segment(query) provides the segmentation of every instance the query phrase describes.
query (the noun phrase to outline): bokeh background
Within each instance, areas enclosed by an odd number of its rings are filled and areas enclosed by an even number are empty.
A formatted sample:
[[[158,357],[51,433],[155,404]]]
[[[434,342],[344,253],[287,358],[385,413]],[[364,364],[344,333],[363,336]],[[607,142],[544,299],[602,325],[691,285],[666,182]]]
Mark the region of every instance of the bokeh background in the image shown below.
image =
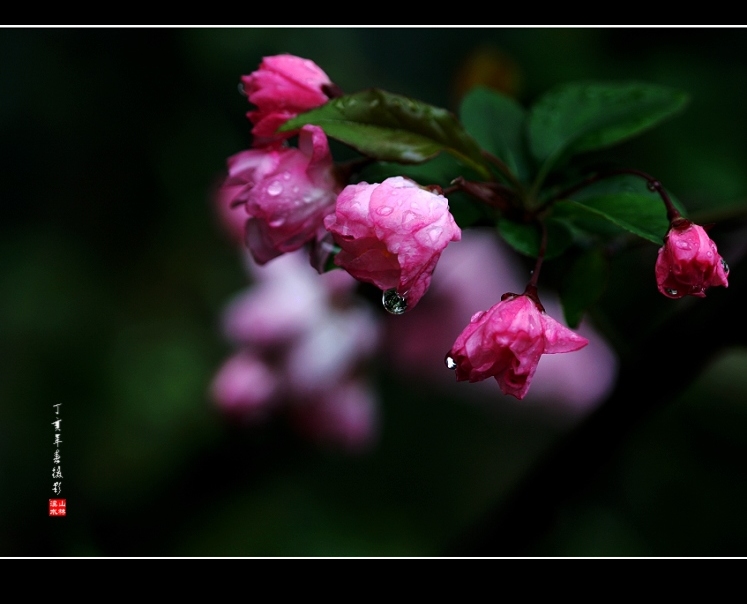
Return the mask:
[[[4,28],[0,34],[0,556],[429,556],[486,554],[520,556],[747,556],[747,341],[740,307],[747,199],[747,31],[740,28],[172,28]],[[711,234],[732,268],[730,287],[695,302],[662,300],[653,287],[654,246],[634,246],[615,259],[595,324],[621,362],[620,380],[594,400],[575,405],[550,391],[523,403],[501,395],[496,385],[452,387],[453,375],[431,376],[398,354],[406,345],[387,339],[366,369],[377,393],[379,416],[376,439],[359,451],[307,439],[280,414],[253,425],[228,420],[209,399],[210,381],[231,350],[219,327],[226,302],[251,283],[241,257],[219,226],[210,196],[228,157],[250,145],[247,100],[236,91],[240,76],[255,70],[263,56],[284,52],[313,59],[348,93],[374,86],[455,110],[463,93],[475,84],[492,86],[528,104],[555,84],[581,79],[638,80],[681,88],[692,96],[686,111],[643,136],[600,154],[601,158],[652,173],[702,222],[718,221]],[[63,493],[69,507],[67,518],[49,518],[55,404],[61,404]],[[609,396],[625,419],[589,423]],[[543,521],[533,525],[521,501],[546,492],[556,493],[532,505]],[[695,359],[681,370],[665,359],[676,353]],[[502,542],[508,523],[515,531]]]

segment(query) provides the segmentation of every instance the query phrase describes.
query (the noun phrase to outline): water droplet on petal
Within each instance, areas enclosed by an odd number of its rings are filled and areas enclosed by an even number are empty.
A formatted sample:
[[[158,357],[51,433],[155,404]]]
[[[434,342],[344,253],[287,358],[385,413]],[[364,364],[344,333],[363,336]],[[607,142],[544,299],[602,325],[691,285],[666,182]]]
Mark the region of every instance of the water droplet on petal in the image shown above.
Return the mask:
[[[283,192],[283,188],[282,184],[278,181],[273,181],[267,188],[267,194],[271,196],[276,196]]]
[[[447,353],[447,354],[444,360],[445,364],[448,369],[453,371],[457,369],[457,364],[455,360]]]
[[[678,291],[674,289],[669,288],[665,288],[664,292],[671,296],[676,296],[678,295]]]
[[[314,198],[314,197],[311,192],[307,191],[302,196],[302,201],[306,203],[310,203]]]
[[[721,265],[725,273],[728,273],[730,269],[729,268],[728,264],[722,258],[721,261]]]
[[[684,250],[689,250],[691,247],[689,243],[685,241],[677,241],[676,244],[677,247]]]
[[[287,180],[286,181],[290,180],[291,176],[289,172],[285,171],[282,175],[283,180]]]
[[[443,231],[442,228],[441,228],[437,226],[433,226],[435,227],[431,227],[428,231],[428,234],[432,242],[437,242],[441,236]]]
[[[470,323],[474,323],[480,320],[486,313],[486,311],[478,311],[471,316]]]
[[[390,313],[396,315],[401,315],[407,310],[407,302],[404,296],[400,295],[394,288],[383,292],[382,299],[382,303],[385,310]]]
[[[383,216],[387,216],[391,214],[392,214],[393,210],[394,209],[388,206],[383,206],[376,209],[376,213]]]

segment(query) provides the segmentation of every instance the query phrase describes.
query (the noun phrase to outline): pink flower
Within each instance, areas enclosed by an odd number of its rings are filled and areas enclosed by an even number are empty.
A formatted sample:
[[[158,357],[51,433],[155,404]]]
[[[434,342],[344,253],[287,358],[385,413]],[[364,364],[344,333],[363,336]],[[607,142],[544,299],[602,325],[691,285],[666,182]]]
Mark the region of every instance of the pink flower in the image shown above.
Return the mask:
[[[659,250],[655,268],[656,279],[659,291],[669,298],[680,298],[686,295],[705,297],[705,290],[712,286],[728,286],[727,276],[729,268],[717,251],[716,245],[708,236],[704,228],[684,219],[679,219],[674,221],[665,239],[664,246]]]
[[[460,241],[461,232],[449,211],[448,200],[444,197],[421,188],[416,183],[402,177],[392,177],[379,184],[360,183],[347,186],[338,196],[335,214],[327,216],[324,223],[342,250],[335,256],[335,264],[342,267],[358,280],[373,284],[385,291],[393,289],[405,300],[407,309],[414,307],[428,289],[434,269],[442,252],[450,241]]]
[[[427,295],[418,305],[417,312],[407,313],[393,321],[384,321],[387,330],[383,348],[387,353],[384,359],[394,371],[418,380],[432,390],[449,394],[464,401],[494,406],[496,393],[494,380],[471,384],[469,388],[454,380],[454,376],[443,368],[444,356],[477,309],[491,307],[504,291],[523,291],[526,284],[526,272],[515,253],[495,235],[494,229],[481,227],[464,230],[459,245],[449,246],[443,252]],[[533,378],[531,388],[521,403],[540,406],[571,415],[586,413],[608,396],[614,386],[618,368],[617,357],[587,316],[574,331],[589,340],[589,344],[571,355],[557,354],[544,356]],[[562,306],[556,294],[550,290],[539,290],[542,304],[550,317],[562,316]]]
[[[551,354],[575,351],[587,345],[588,341],[550,317],[527,295],[505,294],[502,300],[486,311],[479,312],[472,316],[469,324],[458,337],[447,357],[447,364],[456,371],[457,381],[480,381],[492,376],[496,379],[503,393],[522,399],[526,395],[542,354]]]
[[[271,149],[254,149],[241,152],[228,159],[229,175],[218,193],[221,206],[232,206],[237,211],[245,211],[249,218],[246,223],[246,243],[256,261],[263,264],[284,253],[296,250],[308,242],[321,239],[326,233],[323,226],[323,218],[333,211],[336,197],[341,188],[337,180],[326,136],[320,127],[308,125],[301,129],[298,148],[286,147]],[[243,204],[244,209],[237,207]]]
[[[253,278],[253,285],[230,301],[225,310],[222,327],[226,339],[234,345],[235,351],[216,373],[210,387],[209,395],[218,408],[231,419],[249,423],[262,421],[274,414],[283,413],[308,437],[324,443],[341,445],[350,450],[360,450],[375,442],[378,429],[378,408],[377,395],[366,378],[366,366],[378,349],[380,340],[380,317],[356,296],[356,281],[344,271],[331,271],[318,276],[310,266],[301,252],[287,254],[266,266],[258,267],[246,253],[247,264]]]
[[[275,399],[282,378],[266,363],[259,356],[248,351],[240,351],[225,361],[213,379],[210,388],[210,395],[219,407],[229,414],[254,418],[264,416],[271,407],[275,406]]]
[[[323,88],[333,85],[327,74],[312,61],[288,54],[283,54],[263,58],[258,70],[241,78],[249,101],[258,108],[253,111],[249,111],[247,115],[254,125],[252,132],[255,138],[255,146],[278,142],[293,135],[293,132],[276,134],[276,129],[293,117],[323,104],[329,99]]]

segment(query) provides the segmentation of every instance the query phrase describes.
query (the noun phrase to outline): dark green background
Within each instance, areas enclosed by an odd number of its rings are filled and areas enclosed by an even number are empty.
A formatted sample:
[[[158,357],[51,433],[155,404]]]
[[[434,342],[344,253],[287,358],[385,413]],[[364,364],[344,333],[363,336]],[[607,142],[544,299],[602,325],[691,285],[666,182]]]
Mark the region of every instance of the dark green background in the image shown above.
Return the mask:
[[[747,31],[740,29],[417,29],[5,28],[0,35],[0,556],[437,556],[451,552],[450,546],[523,483],[531,490],[533,467],[572,427],[561,415],[523,406],[496,394],[495,406],[481,407],[450,397],[389,367],[384,353],[374,367],[383,402],[381,440],[373,451],[356,456],[307,444],[281,420],[251,430],[227,425],[209,404],[205,393],[212,375],[230,349],[216,329],[224,302],[247,283],[240,261],[215,224],[208,196],[229,155],[249,146],[248,101],[237,93],[239,77],[255,69],[264,55],[288,52],[313,59],[347,92],[375,86],[456,110],[459,78],[470,55],[481,48],[503,53],[517,98],[526,105],[554,84],[580,79],[634,79],[681,88],[692,96],[687,111],[639,138],[602,153],[600,157],[655,174],[693,214],[714,217],[747,204]],[[648,289],[655,247],[625,255],[614,265],[604,306],[621,350],[632,350],[642,361],[631,402],[654,413],[640,413],[630,432],[613,430],[585,453],[603,460],[593,472],[582,464],[568,469],[574,484],[562,497],[542,503],[548,523],[500,554],[530,556],[747,556],[747,354],[743,313],[708,314],[740,290],[740,224],[724,221],[712,230],[732,250],[730,288],[708,295],[698,320],[711,321],[725,336],[689,343],[707,367],[700,375],[658,372],[667,341],[641,349],[640,342],[664,318],[690,308],[690,300],[670,304]],[[65,520],[46,517],[51,490],[53,406],[61,402],[63,487],[69,511]],[[646,403],[650,382],[671,381],[674,395]]]

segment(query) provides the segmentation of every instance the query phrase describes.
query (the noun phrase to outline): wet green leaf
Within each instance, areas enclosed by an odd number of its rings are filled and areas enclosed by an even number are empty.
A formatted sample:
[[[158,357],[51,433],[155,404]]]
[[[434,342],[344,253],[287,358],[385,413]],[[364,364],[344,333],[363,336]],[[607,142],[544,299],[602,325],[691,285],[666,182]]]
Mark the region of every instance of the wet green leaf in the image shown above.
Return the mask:
[[[663,244],[663,238],[669,227],[665,206],[659,194],[649,190],[645,179],[630,175],[621,175],[602,180],[572,194],[567,199],[554,203],[553,216],[565,219],[584,229],[604,235],[610,235],[610,228],[602,221],[607,221],[624,230],[635,234],[659,245]],[[670,195],[673,203],[685,215],[684,210],[677,200]]]
[[[306,124],[313,124],[322,127],[327,135],[348,145],[374,159],[404,163],[421,163],[443,152],[451,154],[464,164],[473,168],[486,178],[491,175],[481,154],[480,147],[451,112],[425,103],[378,89],[370,89],[334,99],[320,107],[300,115],[283,125],[279,131],[295,130]]]

